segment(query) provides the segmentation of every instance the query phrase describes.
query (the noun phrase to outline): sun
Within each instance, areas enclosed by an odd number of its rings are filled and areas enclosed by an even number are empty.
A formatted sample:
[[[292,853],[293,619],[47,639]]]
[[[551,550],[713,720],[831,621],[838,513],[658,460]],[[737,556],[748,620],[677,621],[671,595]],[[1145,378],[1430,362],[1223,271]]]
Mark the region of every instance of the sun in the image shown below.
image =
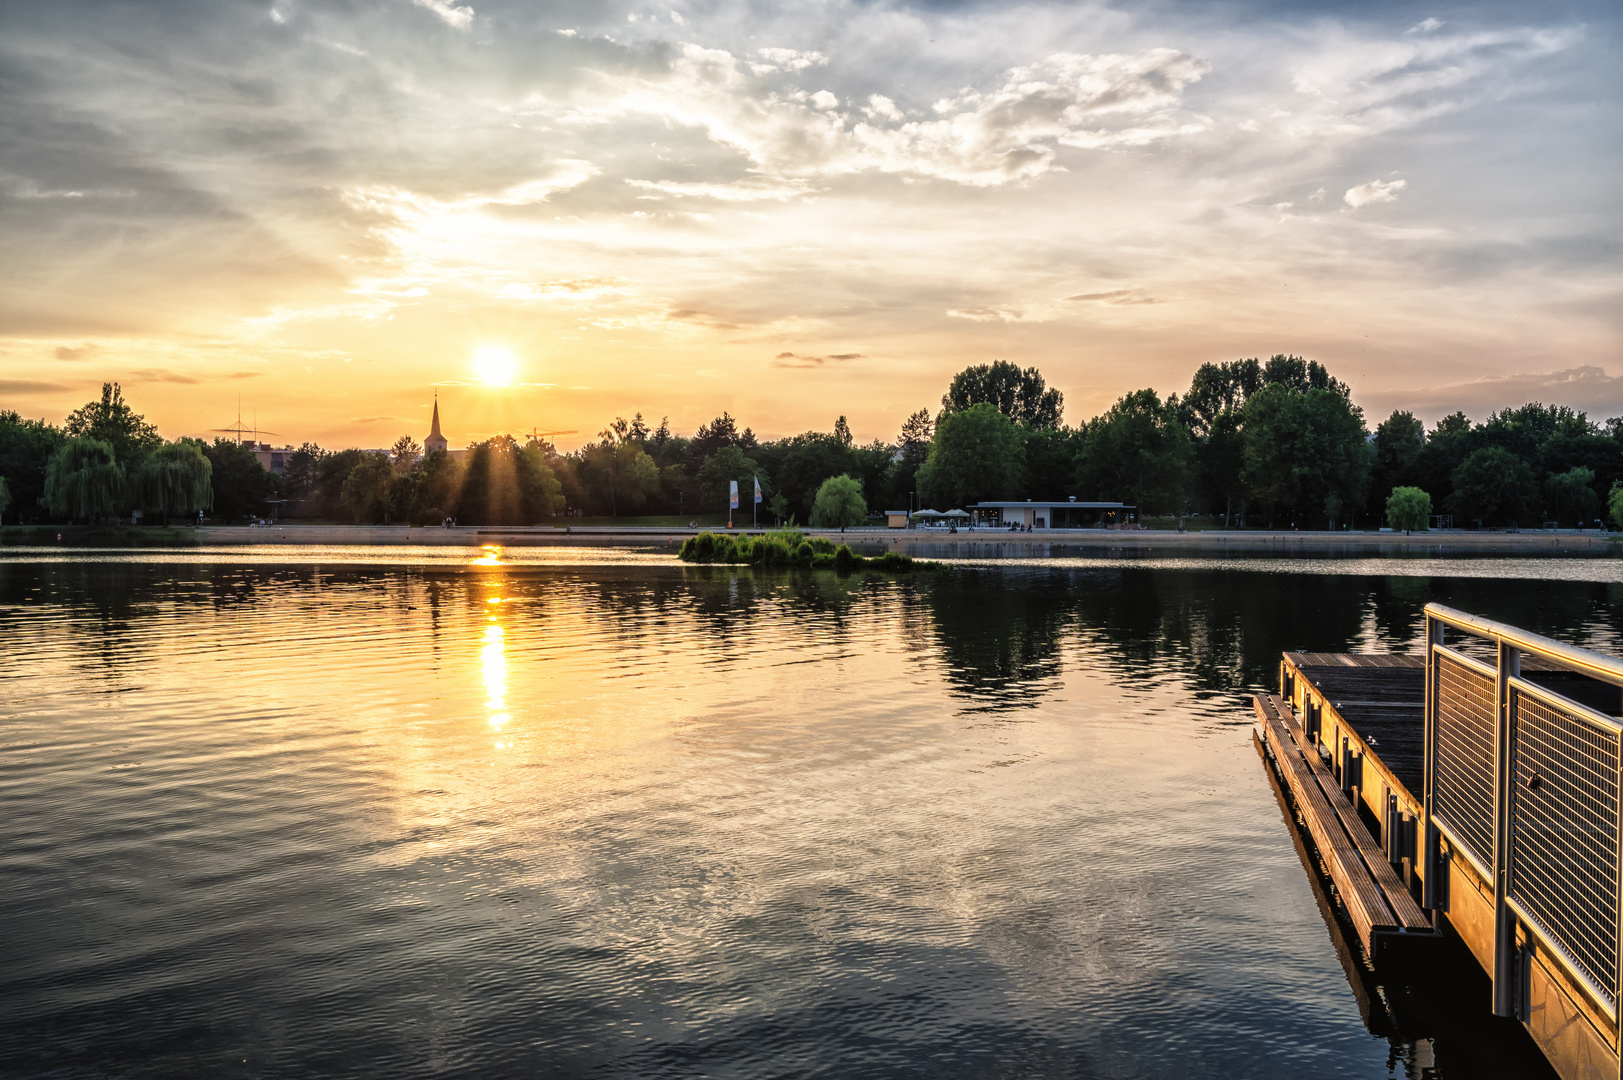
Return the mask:
[[[475,352],[472,362],[473,369],[479,381],[485,385],[493,387],[505,387],[512,384],[518,369],[518,360],[511,350],[503,346],[495,345],[488,345],[480,348]]]

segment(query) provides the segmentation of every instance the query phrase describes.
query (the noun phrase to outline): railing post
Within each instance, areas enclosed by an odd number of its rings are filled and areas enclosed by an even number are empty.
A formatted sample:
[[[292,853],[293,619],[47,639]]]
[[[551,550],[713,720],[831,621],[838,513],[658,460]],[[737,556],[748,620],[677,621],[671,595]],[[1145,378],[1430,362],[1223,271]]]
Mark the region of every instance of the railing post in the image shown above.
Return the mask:
[[[1422,811],[1422,849],[1420,856],[1422,871],[1422,907],[1434,912],[1441,908],[1446,891],[1438,880],[1439,874],[1445,872],[1445,864],[1440,857],[1440,843],[1438,831],[1432,819],[1434,780],[1436,769],[1436,647],[1443,644],[1443,628],[1439,621],[1427,614],[1425,618],[1424,745]]]
[[[1495,910],[1493,993],[1495,1015],[1508,1017],[1516,1014],[1514,991],[1518,966],[1515,939],[1515,919],[1507,905],[1511,857],[1513,849],[1514,755],[1515,719],[1510,699],[1509,680],[1519,675],[1520,651],[1496,636],[1495,713],[1496,717],[1495,768],[1494,906]]]

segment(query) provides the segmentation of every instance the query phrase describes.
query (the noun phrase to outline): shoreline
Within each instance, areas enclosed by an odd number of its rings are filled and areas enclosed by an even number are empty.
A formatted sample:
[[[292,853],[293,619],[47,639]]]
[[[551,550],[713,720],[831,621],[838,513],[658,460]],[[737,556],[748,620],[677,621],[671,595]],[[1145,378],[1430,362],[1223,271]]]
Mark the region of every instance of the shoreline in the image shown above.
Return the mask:
[[[1606,557],[1623,554],[1623,545],[1599,533],[1578,531],[1381,533],[1210,530],[1201,532],[1077,530],[1048,530],[1018,534],[992,530],[954,533],[880,529],[804,530],[807,534],[847,543],[864,554],[900,553],[920,558],[1043,559],[1072,556],[1195,555],[1316,555],[1424,557],[1532,555]],[[241,526],[202,527],[195,531],[198,546],[277,544],[461,546],[667,547],[702,530],[627,526],[456,527],[291,525],[260,528]],[[734,535],[760,535],[768,529],[709,530]]]

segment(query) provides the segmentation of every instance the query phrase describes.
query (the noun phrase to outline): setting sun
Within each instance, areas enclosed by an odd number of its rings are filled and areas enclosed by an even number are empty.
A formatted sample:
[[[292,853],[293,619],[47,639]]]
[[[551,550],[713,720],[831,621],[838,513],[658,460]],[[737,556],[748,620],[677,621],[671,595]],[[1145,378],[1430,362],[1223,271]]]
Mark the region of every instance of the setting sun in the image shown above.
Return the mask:
[[[511,350],[501,346],[484,346],[475,353],[473,360],[473,366],[477,379],[485,385],[495,387],[505,387],[511,385],[517,372],[518,362]]]

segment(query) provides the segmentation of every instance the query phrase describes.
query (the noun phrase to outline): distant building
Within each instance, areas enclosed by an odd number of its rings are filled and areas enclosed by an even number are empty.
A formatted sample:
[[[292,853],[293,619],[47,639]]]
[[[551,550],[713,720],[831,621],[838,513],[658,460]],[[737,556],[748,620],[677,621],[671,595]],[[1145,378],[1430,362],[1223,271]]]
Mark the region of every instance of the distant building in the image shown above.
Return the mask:
[[[295,448],[288,446],[277,449],[266,443],[250,441],[244,444],[254,453],[256,458],[264,469],[279,475],[284,474]]]
[[[423,446],[425,456],[438,451],[447,451],[449,447],[448,441],[441,433],[437,396],[434,402],[430,434],[424,439]]]
[[[1079,502],[1073,498],[1066,501],[986,501],[969,506],[977,524],[1006,526],[1017,525],[1038,529],[1097,528],[1130,523],[1135,515],[1136,507],[1118,502]]]

